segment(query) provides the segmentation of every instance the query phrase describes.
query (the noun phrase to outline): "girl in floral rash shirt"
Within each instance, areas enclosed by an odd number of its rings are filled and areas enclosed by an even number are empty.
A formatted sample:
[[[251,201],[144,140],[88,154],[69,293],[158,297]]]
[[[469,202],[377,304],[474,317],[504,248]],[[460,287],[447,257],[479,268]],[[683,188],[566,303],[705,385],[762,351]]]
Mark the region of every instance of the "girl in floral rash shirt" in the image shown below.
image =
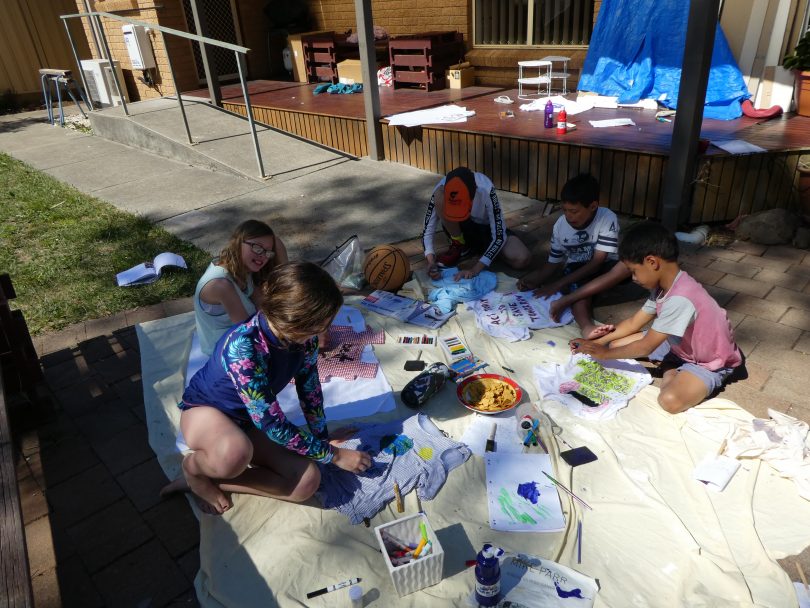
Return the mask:
[[[234,327],[217,342],[210,360],[191,380],[181,403],[181,433],[192,452],[183,459],[183,476],[163,488],[163,494],[179,491],[191,491],[199,497],[202,509],[210,514],[221,513],[233,506],[226,492],[246,493],[298,502],[309,499],[319,486],[320,474],[315,462],[331,462],[347,471],[362,473],[370,466],[370,456],[364,452],[339,448],[332,445],[346,438],[344,433],[330,438],[327,431],[317,367],[318,343],[317,335],[328,327],[342,303],[342,297],[332,278],[315,264],[290,262],[275,269],[264,286],[264,298],[259,311],[244,323]],[[299,428],[287,420],[275,396],[294,378],[307,428]]]

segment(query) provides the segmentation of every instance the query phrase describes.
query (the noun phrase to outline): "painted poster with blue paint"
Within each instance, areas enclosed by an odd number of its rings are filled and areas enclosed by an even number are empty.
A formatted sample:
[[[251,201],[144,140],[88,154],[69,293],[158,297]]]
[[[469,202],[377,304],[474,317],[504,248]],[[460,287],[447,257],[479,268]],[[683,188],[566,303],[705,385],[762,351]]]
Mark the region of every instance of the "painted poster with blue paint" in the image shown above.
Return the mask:
[[[531,555],[521,554],[507,554],[501,561],[501,601],[497,604],[498,608],[528,608],[539,606],[546,608],[592,608],[599,589],[595,580],[573,569],[558,563]]]
[[[561,530],[566,526],[557,489],[543,474],[543,470],[554,476],[550,456],[546,454],[522,454],[492,453],[485,457],[490,527],[495,530],[508,531],[549,532]]]

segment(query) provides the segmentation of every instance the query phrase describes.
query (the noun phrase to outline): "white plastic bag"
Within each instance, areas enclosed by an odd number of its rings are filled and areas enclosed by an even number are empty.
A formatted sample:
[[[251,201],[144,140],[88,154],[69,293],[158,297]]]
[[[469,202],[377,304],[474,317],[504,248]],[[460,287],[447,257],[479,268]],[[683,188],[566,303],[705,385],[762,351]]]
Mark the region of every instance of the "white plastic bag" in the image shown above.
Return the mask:
[[[320,264],[333,278],[339,286],[356,289],[360,289],[364,286],[365,280],[363,273],[363,266],[364,254],[357,235],[352,235],[323,260]]]

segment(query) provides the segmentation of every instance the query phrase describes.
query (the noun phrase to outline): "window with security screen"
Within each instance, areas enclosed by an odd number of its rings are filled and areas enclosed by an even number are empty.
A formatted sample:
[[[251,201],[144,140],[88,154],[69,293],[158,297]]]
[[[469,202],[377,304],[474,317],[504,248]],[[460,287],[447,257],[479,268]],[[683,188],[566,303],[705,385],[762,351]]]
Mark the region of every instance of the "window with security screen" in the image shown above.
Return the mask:
[[[588,45],[593,26],[594,0],[473,0],[474,12],[474,44],[484,46],[505,46],[550,45],[561,46]]]

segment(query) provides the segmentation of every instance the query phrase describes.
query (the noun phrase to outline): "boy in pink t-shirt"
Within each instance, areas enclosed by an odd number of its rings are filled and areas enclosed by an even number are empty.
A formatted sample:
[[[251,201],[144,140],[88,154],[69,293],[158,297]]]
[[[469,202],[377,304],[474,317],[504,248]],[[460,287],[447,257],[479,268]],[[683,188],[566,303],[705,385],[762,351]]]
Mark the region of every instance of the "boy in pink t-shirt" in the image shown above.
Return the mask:
[[[598,359],[616,359],[648,357],[652,360],[660,360],[664,372],[658,401],[662,408],[671,413],[681,412],[701,402],[722,386],[735,369],[743,365],[743,357],[736,344],[726,313],[696,280],[679,268],[678,261],[678,244],[674,235],[658,223],[647,221],[636,224],[627,230],[619,246],[619,259],[630,269],[634,282],[650,290],[650,297],[636,314],[616,325],[603,325],[598,328],[602,336],[592,340],[571,340],[572,351],[586,353]],[[651,321],[652,325],[645,333],[640,330]]]

